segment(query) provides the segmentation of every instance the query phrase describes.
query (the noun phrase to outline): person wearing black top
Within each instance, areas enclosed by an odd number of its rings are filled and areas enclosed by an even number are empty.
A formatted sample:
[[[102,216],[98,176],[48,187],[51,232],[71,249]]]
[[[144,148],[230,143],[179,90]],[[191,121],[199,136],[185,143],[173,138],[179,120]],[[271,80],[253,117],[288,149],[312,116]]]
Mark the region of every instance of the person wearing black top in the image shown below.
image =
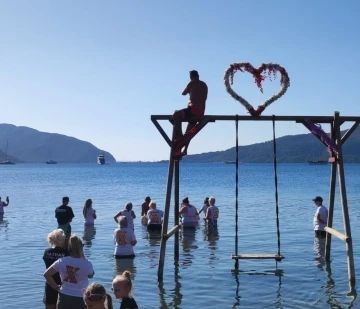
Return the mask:
[[[58,224],[58,228],[62,229],[66,234],[67,237],[69,237],[71,233],[71,227],[70,222],[71,224],[73,217],[74,219],[74,214],[72,209],[69,205],[68,207],[69,201],[69,197],[63,197],[62,200],[62,205],[56,208],[55,211],[55,216],[57,220]]]
[[[116,299],[121,299],[121,302],[120,309],[138,309],[138,305],[133,297],[131,297],[132,283],[131,278],[131,274],[129,271],[125,270],[122,274],[123,275],[117,275],[114,279],[112,283],[112,290]]]
[[[63,248],[65,242],[66,236],[63,230],[57,229],[48,234],[47,240],[52,248],[45,249],[43,257],[44,262],[47,269],[58,259],[69,255],[68,251]],[[44,299],[43,299],[46,309],[56,309],[56,307],[58,296],[58,292],[50,287],[46,282],[45,287]],[[53,277],[57,285],[61,285],[61,280],[58,272]]]

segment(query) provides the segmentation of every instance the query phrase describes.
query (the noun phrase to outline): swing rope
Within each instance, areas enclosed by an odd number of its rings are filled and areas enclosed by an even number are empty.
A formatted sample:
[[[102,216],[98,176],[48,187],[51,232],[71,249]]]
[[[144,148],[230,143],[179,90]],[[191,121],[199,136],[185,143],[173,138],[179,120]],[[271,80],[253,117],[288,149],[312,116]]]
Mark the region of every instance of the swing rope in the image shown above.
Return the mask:
[[[236,175],[235,180],[236,184],[235,193],[236,196],[235,207],[236,212],[235,217],[235,254],[238,255],[238,190],[238,164],[239,166],[238,157],[239,148],[238,141],[238,115],[236,115]],[[239,265],[239,264],[238,260],[235,260],[235,268],[238,269]]]
[[[278,187],[277,168],[277,152],[276,145],[275,126],[275,115],[272,116],[273,130],[273,151],[274,161],[273,159],[274,165],[274,169],[275,179],[274,177],[275,183],[275,193],[276,211],[276,215],[277,235],[278,249],[278,253],[279,257],[281,255],[280,250],[280,235],[279,216],[279,211],[278,192]]]

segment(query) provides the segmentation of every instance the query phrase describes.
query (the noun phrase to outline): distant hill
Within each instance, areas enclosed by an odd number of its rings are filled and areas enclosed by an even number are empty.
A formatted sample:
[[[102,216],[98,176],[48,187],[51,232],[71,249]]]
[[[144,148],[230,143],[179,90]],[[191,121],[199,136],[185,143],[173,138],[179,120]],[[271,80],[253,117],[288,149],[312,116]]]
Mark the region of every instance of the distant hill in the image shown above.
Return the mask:
[[[277,160],[281,163],[303,163],[315,159],[327,159],[329,156],[325,146],[313,135],[310,133],[308,134],[303,134],[280,137],[276,139],[277,149]],[[265,142],[239,147],[239,162],[248,163],[267,163],[273,161],[273,140]],[[236,149],[234,147],[223,151],[217,151],[193,155],[189,155],[183,158],[183,162],[204,163],[208,163],[230,161],[236,160]],[[358,128],[345,143],[343,149],[344,162],[351,163],[360,163],[360,131]],[[344,130],[342,134],[346,132]]]
[[[21,126],[17,126],[9,124],[0,124],[0,160],[5,160],[5,153],[6,143],[8,140],[8,158],[14,162],[37,163],[44,162],[49,159],[49,155],[51,152],[51,159],[58,161],[60,163],[79,163],[96,162],[99,152],[104,153],[106,162],[116,162],[115,158],[108,152],[99,149],[90,143],[75,138],[60,134],[43,132],[30,128]]]

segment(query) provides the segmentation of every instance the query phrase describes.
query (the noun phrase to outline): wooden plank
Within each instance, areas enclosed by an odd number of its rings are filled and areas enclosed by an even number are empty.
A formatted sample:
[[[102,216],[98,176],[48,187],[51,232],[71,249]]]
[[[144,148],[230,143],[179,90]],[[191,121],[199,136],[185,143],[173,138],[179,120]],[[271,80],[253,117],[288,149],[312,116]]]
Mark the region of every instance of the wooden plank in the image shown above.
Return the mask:
[[[284,256],[275,254],[241,254],[237,255],[232,255],[232,259],[270,259],[281,260],[285,258]]]
[[[174,222],[175,226],[179,226],[179,201],[180,197],[179,195],[180,175],[180,161],[176,159],[174,165],[175,163],[174,170],[175,171],[174,178],[174,200],[175,198],[174,205]],[[174,259],[177,260],[179,259],[179,234],[178,229],[177,229],[174,236],[175,237],[174,242]]]
[[[341,144],[343,145],[346,141],[357,128],[359,126],[360,122],[360,121],[356,121],[349,130],[345,133],[341,139]]]
[[[168,238],[164,237],[167,233],[169,217],[171,197],[173,177],[174,165],[174,148],[171,146],[169,163],[168,170],[168,174],[166,194],[165,201],[165,205],[163,222],[162,227],[160,248],[158,268],[158,281],[163,281],[164,262],[165,264],[166,243],[167,239]],[[173,128],[173,140],[175,135],[175,128]]]
[[[291,115],[293,116],[275,116],[275,121],[297,121],[301,122],[305,118],[311,119],[311,121],[318,123],[332,123],[334,118],[331,116],[314,116],[310,115],[298,116]],[[209,121],[236,121],[236,115],[206,115],[200,118],[199,117],[195,117],[188,120],[184,120],[183,122],[194,121],[199,121],[204,118]],[[272,121],[274,117],[270,116],[257,116],[257,117],[246,115],[239,115],[238,118],[239,121]],[[360,116],[341,116],[339,119],[340,122],[350,121],[354,122],[356,121],[360,121]],[[151,119],[162,120],[168,120],[168,121],[172,119],[173,115],[151,115]]]
[[[336,164],[336,160],[333,160],[331,165],[330,181],[329,200],[328,216],[327,227],[332,228],[333,221],[334,205],[335,200],[336,178],[336,173],[337,169]],[[331,233],[327,233],[326,235],[325,248],[325,260],[329,262],[330,261],[331,245],[331,239],[332,241]],[[334,130],[334,123],[338,121],[334,116],[334,122],[330,127],[330,134],[332,139],[336,141],[336,133]],[[331,151],[331,156],[333,157],[329,159],[329,163],[331,159],[335,159],[335,153]]]
[[[178,232],[178,231],[180,227],[180,225],[177,225],[173,227],[165,236],[166,238],[170,238],[171,236],[177,232]]]
[[[347,241],[348,238],[349,237],[344,234],[339,232],[334,229],[329,227],[325,227],[325,231],[330,234],[335,236],[340,239],[344,241]]]
[[[162,135],[164,139],[167,143],[171,148],[172,143],[170,139],[159,123],[158,124],[157,120],[152,118],[153,119],[151,119],[155,126],[158,130],[161,135]]]
[[[342,207],[342,211],[344,223],[344,229],[345,233],[348,238],[346,242],[347,259],[348,269],[348,277],[350,289],[353,289],[356,281],[355,276],[355,271],[352,240],[351,234],[350,221],[348,207],[347,194],[346,190],[344,166],[342,153],[342,149],[341,134],[339,122],[340,121],[339,112],[335,112],[335,119],[338,119],[334,123],[336,134],[337,144],[339,148],[339,152],[337,158],[337,163],[339,182],[341,201]]]

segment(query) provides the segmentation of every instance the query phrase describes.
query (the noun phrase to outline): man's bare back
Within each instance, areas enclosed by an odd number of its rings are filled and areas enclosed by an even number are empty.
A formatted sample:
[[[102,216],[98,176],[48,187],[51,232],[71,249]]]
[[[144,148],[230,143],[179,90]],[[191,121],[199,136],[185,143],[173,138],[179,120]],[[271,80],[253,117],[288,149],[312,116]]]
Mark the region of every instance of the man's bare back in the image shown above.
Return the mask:
[[[193,113],[200,116],[204,115],[206,104],[207,97],[208,93],[208,88],[205,82],[204,82],[200,80],[193,80],[195,81],[190,81],[184,90],[182,94],[184,95],[189,94],[190,96],[190,101],[187,106],[193,108]]]

